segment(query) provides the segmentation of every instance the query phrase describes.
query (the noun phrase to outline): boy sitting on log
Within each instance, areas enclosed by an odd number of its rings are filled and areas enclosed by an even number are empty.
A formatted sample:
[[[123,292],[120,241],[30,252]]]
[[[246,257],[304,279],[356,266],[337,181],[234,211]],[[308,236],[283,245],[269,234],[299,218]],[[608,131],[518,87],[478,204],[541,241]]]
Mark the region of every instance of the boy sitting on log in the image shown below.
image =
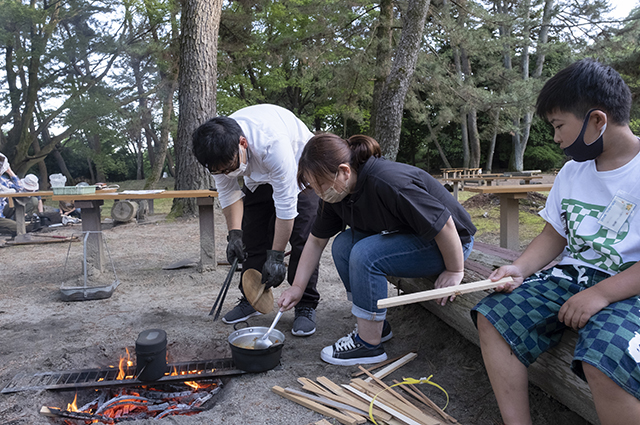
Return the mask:
[[[554,139],[571,159],[559,172],[541,215],[547,223],[542,231],[514,263],[495,270],[489,277],[494,281],[510,275],[515,281],[498,287],[495,292],[478,303],[472,311],[479,333],[484,362],[505,424],[532,424],[529,408],[527,368],[541,353],[558,344],[566,326],[578,330],[579,336],[571,366],[572,370],[589,384],[602,425],[638,423],[640,416],[640,281],[640,217],[636,213],[640,203],[640,141],[629,128],[631,92],[616,70],[586,58],[566,68],[547,81],[538,98],[535,112],[554,126]],[[560,262],[550,269],[539,271],[560,254]]]

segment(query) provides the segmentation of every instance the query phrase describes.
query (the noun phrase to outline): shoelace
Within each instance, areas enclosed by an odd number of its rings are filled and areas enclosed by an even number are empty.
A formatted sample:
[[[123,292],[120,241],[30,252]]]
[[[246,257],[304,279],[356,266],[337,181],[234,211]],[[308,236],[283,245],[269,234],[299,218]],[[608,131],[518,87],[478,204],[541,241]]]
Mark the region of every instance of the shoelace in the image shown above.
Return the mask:
[[[334,345],[335,345],[335,349],[337,352],[344,351],[355,348],[356,346],[355,340],[351,333],[348,335],[344,337],[343,337],[337,341]]]

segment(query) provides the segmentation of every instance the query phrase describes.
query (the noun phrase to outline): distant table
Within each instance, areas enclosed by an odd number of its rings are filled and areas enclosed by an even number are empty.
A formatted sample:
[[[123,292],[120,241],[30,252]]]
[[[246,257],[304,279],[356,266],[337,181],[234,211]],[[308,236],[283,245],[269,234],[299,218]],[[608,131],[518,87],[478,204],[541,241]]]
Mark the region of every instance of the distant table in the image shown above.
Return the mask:
[[[14,208],[15,208],[15,218],[17,230],[17,235],[26,234],[25,211],[25,206],[19,202],[14,202],[14,198],[20,199],[22,198],[26,199],[33,196],[45,197],[45,198],[53,196],[53,191],[37,191],[33,192],[28,192],[6,193],[4,192],[0,193],[0,197],[8,197],[8,206]]]
[[[523,180],[526,184],[530,184],[532,180],[540,179],[544,176],[536,175],[524,175],[520,176],[506,175],[484,175],[480,174],[473,177],[458,177],[446,179],[449,181],[453,182],[453,194],[455,199],[458,199],[458,183],[462,183],[464,188],[469,187],[464,184],[470,182],[484,182],[488,186],[492,186],[494,181],[498,186],[498,180],[503,180],[507,181],[512,180]]]
[[[200,245],[200,270],[212,270],[216,268],[215,243],[214,200],[218,195],[218,191],[206,190],[185,190],[173,191],[166,190],[156,193],[149,191],[105,192],[98,191],[94,194],[76,195],[53,195],[52,200],[57,201],[73,201],[75,206],[81,209],[82,228],[83,232],[97,232],[87,238],[87,263],[103,272],[105,262],[103,244],[101,234],[101,227],[100,206],[107,200],[116,200],[176,198],[196,198],[199,211]]]
[[[519,199],[526,198],[528,192],[539,192],[548,191],[552,188],[552,184],[526,184],[524,185],[482,186],[474,187],[466,187],[465,190],[481,193],[492,193],[500,195],[500,246],[506,248],[515,250],[519,250]]]

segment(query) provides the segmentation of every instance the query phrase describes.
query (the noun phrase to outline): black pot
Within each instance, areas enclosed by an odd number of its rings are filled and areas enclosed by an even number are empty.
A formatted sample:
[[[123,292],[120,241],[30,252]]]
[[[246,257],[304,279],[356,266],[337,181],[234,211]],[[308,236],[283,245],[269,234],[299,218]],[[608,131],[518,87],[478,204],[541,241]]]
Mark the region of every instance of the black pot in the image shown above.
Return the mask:
[[[255,340],[265,334],[269,327],[251,327],[234,331],[228,338],[234,362],[237,368],[249,372],[263,372],[274,368],[279,364],[284,343],[285,338],[283,333],[274,328],[269,335],[269,339],[274,343],[270,347],[263,349],[244,348],[247,347],[253,347]]]
[[[150,329],[140,333],[136,342],[136,376],[139,381],[154,381],[159,379],[164,376],[167,368],[166,357],[166,348],[167,342],[166,331],[159,329]]]

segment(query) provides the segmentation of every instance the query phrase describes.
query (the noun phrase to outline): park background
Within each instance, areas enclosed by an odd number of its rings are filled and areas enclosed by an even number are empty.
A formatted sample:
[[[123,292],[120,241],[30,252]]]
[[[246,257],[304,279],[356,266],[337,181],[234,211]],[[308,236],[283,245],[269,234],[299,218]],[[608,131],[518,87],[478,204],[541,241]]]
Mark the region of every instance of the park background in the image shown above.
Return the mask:
[[[438,175],[441,168],[460,167],[482,168],[484,172],[531,169],[555,171],[567,160],[552,139],[551,127],[532,114],[536,96],[543,83],[560,69],[581,58],[591,57],[615,67],[631,87],[634,98],[631,126],[637,133],[640,125],[637,100],[640,74],[638,44],[640,10],[631,1],[505,0],[483,1],[419,0],[383,1],[245,0],[238,1],[172,0],[29,1],[0,0],[0,44],[4,53],[0,58],[0,148],[20,177],[30,172],[40,176],[41,189],[48,189],[48,174],[63,173],[69,184],[142,180],[145,188],[155,188],[163,175],[175,178],[175,189],[199,189],[213,186],[212,177],[192,158],[190,146],[192,131],[206,119],[258,103],[274,103],[295,112],[313,131],[328,131],[346,137],[360,132],[374,136],[380,143],[387,158],[412,164]],[[194,200],[175,200],[172,210],[177,215],[196,211]]]

